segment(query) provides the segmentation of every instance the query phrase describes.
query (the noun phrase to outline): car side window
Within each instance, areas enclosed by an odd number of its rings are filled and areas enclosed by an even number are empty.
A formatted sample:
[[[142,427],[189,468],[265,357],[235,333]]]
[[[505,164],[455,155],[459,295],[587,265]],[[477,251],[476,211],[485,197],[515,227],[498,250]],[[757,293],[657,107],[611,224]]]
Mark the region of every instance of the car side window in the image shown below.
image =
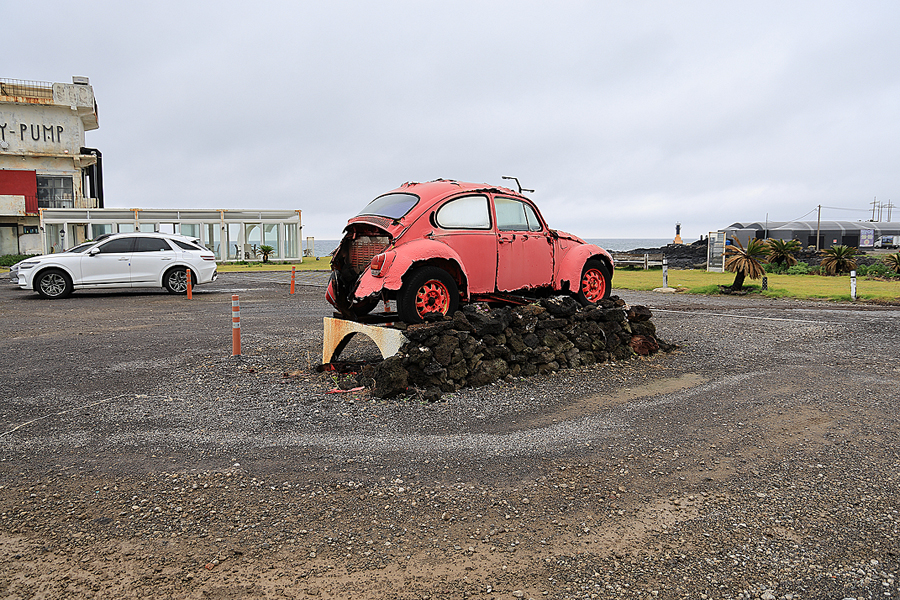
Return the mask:
[[[437,225],[445,229],[481,229],[488,230],[492,227],[487,196],[468,196],[451,200],[440,207],[435,218]]]
[[[165,239],[150,237],[141,237],[137,239],[135,252],[146,252],[171,251],[172,249]]]
[[[133,251],[134,243],[134,238],[120,238],[112,240],[101,245],[98,248],[99,253],[129,253]]]
[[[499,231],[536,231],[540,230],[540,224],[534,212],[531,207],[518,200],[497,197],[495,200],[495,206]]]
[[[195,245],[185,242],[178,240],[172,240],[178,247],[184,250],[193,251],[199,251],[204,249]]]

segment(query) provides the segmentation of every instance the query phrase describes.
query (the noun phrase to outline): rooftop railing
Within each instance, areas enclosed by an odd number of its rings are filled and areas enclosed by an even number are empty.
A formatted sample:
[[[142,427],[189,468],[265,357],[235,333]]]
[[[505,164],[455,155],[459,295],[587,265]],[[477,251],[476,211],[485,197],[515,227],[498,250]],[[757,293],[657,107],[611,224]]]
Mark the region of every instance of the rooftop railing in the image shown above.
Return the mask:
[[[23,80],[0,78],[0,96],[24,97],[39,98],[53,98],[53,84],[50,82]]]

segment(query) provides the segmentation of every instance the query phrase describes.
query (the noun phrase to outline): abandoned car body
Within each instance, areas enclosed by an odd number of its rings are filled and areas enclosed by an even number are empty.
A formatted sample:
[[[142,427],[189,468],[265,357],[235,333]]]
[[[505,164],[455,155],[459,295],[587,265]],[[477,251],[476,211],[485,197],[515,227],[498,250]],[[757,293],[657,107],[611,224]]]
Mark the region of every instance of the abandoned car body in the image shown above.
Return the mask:
[[[398,316],[407,323],[421,322],[427,313],[453,314],[461,302],[505,300],[516,295],[534,297],[562,292],[571,294],[584,304],[594,303],[609,296],[614,263],[608,252],[573,235],[548,228],[535,205],[521,194],[502,187],[445,180],[438,180],[426,183],[408,183],[371,201],[359,214],[348,221],[343,238],[332,258],[332,275],[325,298],[347,319],[360,319],[384,300],[396,300]]]

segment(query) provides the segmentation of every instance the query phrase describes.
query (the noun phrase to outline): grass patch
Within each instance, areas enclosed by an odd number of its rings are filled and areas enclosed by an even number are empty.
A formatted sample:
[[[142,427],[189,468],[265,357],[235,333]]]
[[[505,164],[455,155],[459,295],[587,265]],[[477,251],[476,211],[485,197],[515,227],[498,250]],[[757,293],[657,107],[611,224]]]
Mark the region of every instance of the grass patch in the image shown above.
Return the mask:
[[[320,257],[318,261],[314,259],[307,258],[301,263],[270,263],[254,262],[224,263],[219,263],[217,269],[220,273],[225,272],[258,272],[281,271],[291,271],[292,267],[295,267],[297,271],[330,271],[330,257]]]
[[[759,294],[771,298],[779,298],[824,299],[838,301],[850,301],[850,276],[846,275],[830,277],[815,275],[768,274],[768,290],[762,291],[760,281],[748,281],[744,288],[751,294]],[[730,273],[714,273],[697,270],[682,270],[668,269],[668,286],[690,293],[713,295],[719,293],[719,286],[730,286],[734,279],[734,275]],[[617,270],[613,278],[614,288],[646,291],[662,286],[662,279],[660,271],[626,270]],[[900,280],[880,280],[857,277],[857,298],[867,300],[900,300]]]

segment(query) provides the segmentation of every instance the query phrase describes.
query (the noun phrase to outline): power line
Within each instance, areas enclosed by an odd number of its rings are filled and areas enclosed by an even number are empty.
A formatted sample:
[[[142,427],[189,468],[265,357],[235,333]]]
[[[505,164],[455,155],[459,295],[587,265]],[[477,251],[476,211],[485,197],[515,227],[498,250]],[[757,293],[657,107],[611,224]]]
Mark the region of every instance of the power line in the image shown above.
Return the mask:
[[[823,204],[822,208],[825,208],[833,210],[855,211],[858,212],[868,212],[868,209],[860,209],[848,208],[836,207],[824,206]]]
[[[810,214],[818,210],[818,207],[816,207],[811,210],[800,217],[798,218],[787,221],[788,223],[792,222],[799,221]]]

